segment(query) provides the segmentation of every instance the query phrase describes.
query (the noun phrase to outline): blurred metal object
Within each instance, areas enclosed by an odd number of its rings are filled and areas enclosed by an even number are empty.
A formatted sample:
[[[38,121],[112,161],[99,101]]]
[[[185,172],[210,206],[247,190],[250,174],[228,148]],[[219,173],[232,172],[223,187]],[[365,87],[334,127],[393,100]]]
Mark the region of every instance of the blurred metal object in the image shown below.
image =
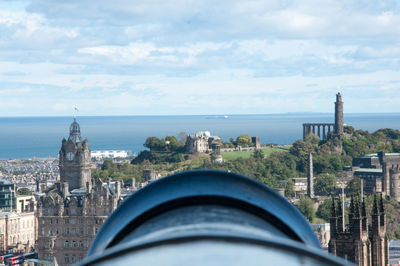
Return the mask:
[[[158,263],[164,265],[312,265],[347,265],[345,261],[330,255],[322,250],[317,239],[308,223],[299,211],[275,191],[252,179],[228,172],[206,170],[179,173],[164,178],[150,184],[127,199],[120,206],[107,220],[97,235],[89,251],[88,256],[80,265],[150,265]]]

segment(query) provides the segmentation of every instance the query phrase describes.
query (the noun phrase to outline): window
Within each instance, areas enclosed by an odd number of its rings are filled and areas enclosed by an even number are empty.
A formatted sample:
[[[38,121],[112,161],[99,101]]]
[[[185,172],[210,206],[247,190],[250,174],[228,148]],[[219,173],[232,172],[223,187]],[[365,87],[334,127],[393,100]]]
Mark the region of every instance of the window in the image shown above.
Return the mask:
[[[72,243],[72,247],[76,247],[76,242],[75,239]]]
[[[67,239],[64,244],[64,247],[68,248],[69,246],[69,242]],[[66,256],[68,256],[67,253]]]
[[[64,259],[64,263],[69,264],[69,258],[68,254],[65,254]]]
[[[83,242],[81,241],[79,241],[79,247],[82,248],[83,246]]]

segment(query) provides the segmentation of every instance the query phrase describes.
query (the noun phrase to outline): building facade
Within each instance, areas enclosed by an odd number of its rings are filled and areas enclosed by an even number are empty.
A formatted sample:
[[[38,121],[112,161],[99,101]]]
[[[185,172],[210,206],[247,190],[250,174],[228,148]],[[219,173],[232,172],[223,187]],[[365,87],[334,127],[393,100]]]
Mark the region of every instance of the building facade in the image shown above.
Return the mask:
[[[14,209],[15,207],[15,196],[16,188],[14,183],[9,182],[5,180],[0,180],[0,210],[5,210],[10,211]]]
[[[386,233],[386,216],[384,208],[382,196],[381,196],[379,204],[375,194],[374,204],[371,215],[373,221],[369,224],[364,202],[359,198],[351,198],[349,217],[349,224],[346,229],[344,225],[344,218],[342,206],[340,199],[336,205],[334,198],[332,202],[331,216],[330,221],[331,237],[328,248],[329,252],[335,255],[346,259],[358,265],[368,266],[371,265],[381,266],[388,265],[389,261],[388,251],[389,243]]]
[[[34,247],[35,243],[37,239],[37,219],[35,213],[35,205],[30,203],[29,208],[25,208],[22,212],[0,212],[0,253],[4,254],[9,251],[27,253],[31,251]]]
[[[379,152],[374,154],[370,154],[354,159],[353,166],[362,167],[354,171],[354,175],[364,180],[364,191],[368,194],[376,192],[382,192],[383,195],[394,198],[396,201],[400,201],[400,153],[391,153]]]
[[[78,189],[68,192],[68,183],[58,183],[55,189],[51,191],[45,196],[40,198],[38,205],[38,240],[37,247],[39,260],[53,261],[55,259],[59,265],[68,265],[76,263],[85,257],[89,247],[96,234],[109,215],[118,205],[120,198],[120,193],[121,189],[120,182],[112,182],[104,183],[99,180],[87,183],[87,189]]]
[[[68,265],[76,263],[84,258],[93,239],[101,226],[113,210],[117,208],[121,194],[121,183],[118,181],[105,183],[100,180],[95,180],[91,178],[90,162],[90,150],[87,140],[81,141],[80,130],[79,124],[74,120],[70,127],[70,134],[68,140],[63,139],[61,149],[59,153],[60,159],[60,177],[61,181],[56,183],[54,188],[41,196],[38,201],[37,215],[38,219],[38,235],[37,248],[39,260],[50,261],[56,261],[58,265]]]

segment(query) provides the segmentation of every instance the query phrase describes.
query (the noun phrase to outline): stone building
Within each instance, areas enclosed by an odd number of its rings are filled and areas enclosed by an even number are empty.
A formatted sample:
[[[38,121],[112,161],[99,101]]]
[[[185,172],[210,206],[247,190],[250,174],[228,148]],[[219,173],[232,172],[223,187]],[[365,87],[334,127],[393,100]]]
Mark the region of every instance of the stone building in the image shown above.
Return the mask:
[[[368,194],[376,192],[382,192],[383,195],[394,198],[396,201],[400,201],[400,153],[391,153],[379,152],[375,154],[370,154],[354,159],[353,164],[354,167],[361,167],[354,171],[354,175],[364,180],[364,191]]]
[[[256,149],[262,148],[261,147],[260,137],[258,136],[254,136],[250,139],[252,139],[252,143]]]
[[[194,135],[196,136],[193,136],[189,135],[186,140],[185,148],[187,152],[192,154],[201,153],[206,153],[210,151],[209,144],[208,140],[210,136],[209,132],[205,131],[207,132],[199,132]]]
[[[149,182],[153,181],[157,179],[157,175],[155,171],[156,170],[150,169],[146,169],[142,171],[142,181],[145,182]]]
[[[221,138],[217,136],[211,136],[210,132],[208,131],[199,131],[201,132],[197,132],[194,136],[189,135],[186,140],[185,147],[186,152],[189,153],[193,154],[200,153],[207,153],[212,151],[211,145],[216,143],[221,144],[222,142]]]
[[[60,265],[66,265],[73,264],[81,260],[85,257],[89,247],[97,232],[112,211],[117,208],[121,194],[121,183],[117,181],[104,183],[100,180],[95,180],[91,178],[91,172],[89,167],[90,161],[90,151],[87,140],[81,142],[80,129],[78,123],[74,120],[70,128],[70,135],[68,140],[63,139],[60,154],[60,172],[61,182],[57,182],[54,188],[39,198],[37,211],[38,221],[38,235],[37,248],[39,260],[55,261]]]
[[[346,259],[358,265],[368,266],[371,265],[387,265],[389,261],[388,258],[388,239],[386,233],[386,216],[383,204],[382,195],[379,204],[376,195],[371,215],[372,219],[371,225],[369,224],[364,202],[357,198],[351,198],[348,227],[343,226],[345,217],[343,215],[342,203],[339,198],[337,206],[333,198],[332,205],[330,223],[331,237],[328,248],[329,252],[335,255]]]
[[[67,265],[75,263],[81,260],[85,257],[91,243],[99,229],[109,215],[118,205],[120,197],[121,186],[119,182],[103,183],[99,180],[91,180],[85,188],[68,191],[68,183],[57,183],[55,189],[51,191],[45,196],[40,198],[38,205],[38,214],[39,234],[37,246],[39,259],[52,261],[54,257],[59,265]]]
[[[0,212],[0,253],[3,254],[7,251],[24,252],[22,253],[30,252],[34,247],[35,243],[37,239],[37,221],[34,208],[35,208],[35,204],[31,204],[21,212]]]
[[[212,152],[211,154],[211,158],[210,158],[212,163],[221,163],[223,162],[223,158],[220,152],[220,144],[217,142],[213,142],[211,145]]]

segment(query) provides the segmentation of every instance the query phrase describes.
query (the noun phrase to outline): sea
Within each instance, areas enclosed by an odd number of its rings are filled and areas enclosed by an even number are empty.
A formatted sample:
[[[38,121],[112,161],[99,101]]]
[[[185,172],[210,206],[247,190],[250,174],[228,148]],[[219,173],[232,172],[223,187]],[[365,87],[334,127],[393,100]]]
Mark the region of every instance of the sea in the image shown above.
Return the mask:
[[[182,132],[192,135],[199,131],[210,131],[211,135],[216,135],[227,141],[231,138],[235,138],[241,134],[247,134],[251,136],[259,136],[261,143],[290,144],[297,140],[302,138],[302,123],[323,122],[334,123],[334,115],[329,113],[308,113],[304,114],[298,113],[288,113],[286,114],[247,115],[193,115],[171,116],[78,116],[76,121],[80,124],[82,137],[88,139],[90,148],[94,150],[128,150],[134,154],[146,149],[143,145],[147,137],[152,136],[160,137],[171,136],[177,136]],[[17,159],[57,157],[61,144],[62,139],[68,137],[70,125],[74,117],[1,117],[0,122],[0,159]],[[350,125],[357,129],[361,129],[373,132],[381,128],[387,128],[400,129],[400,113],[387,113],[371,114],[345,114],[344,118],[345,124]]]

